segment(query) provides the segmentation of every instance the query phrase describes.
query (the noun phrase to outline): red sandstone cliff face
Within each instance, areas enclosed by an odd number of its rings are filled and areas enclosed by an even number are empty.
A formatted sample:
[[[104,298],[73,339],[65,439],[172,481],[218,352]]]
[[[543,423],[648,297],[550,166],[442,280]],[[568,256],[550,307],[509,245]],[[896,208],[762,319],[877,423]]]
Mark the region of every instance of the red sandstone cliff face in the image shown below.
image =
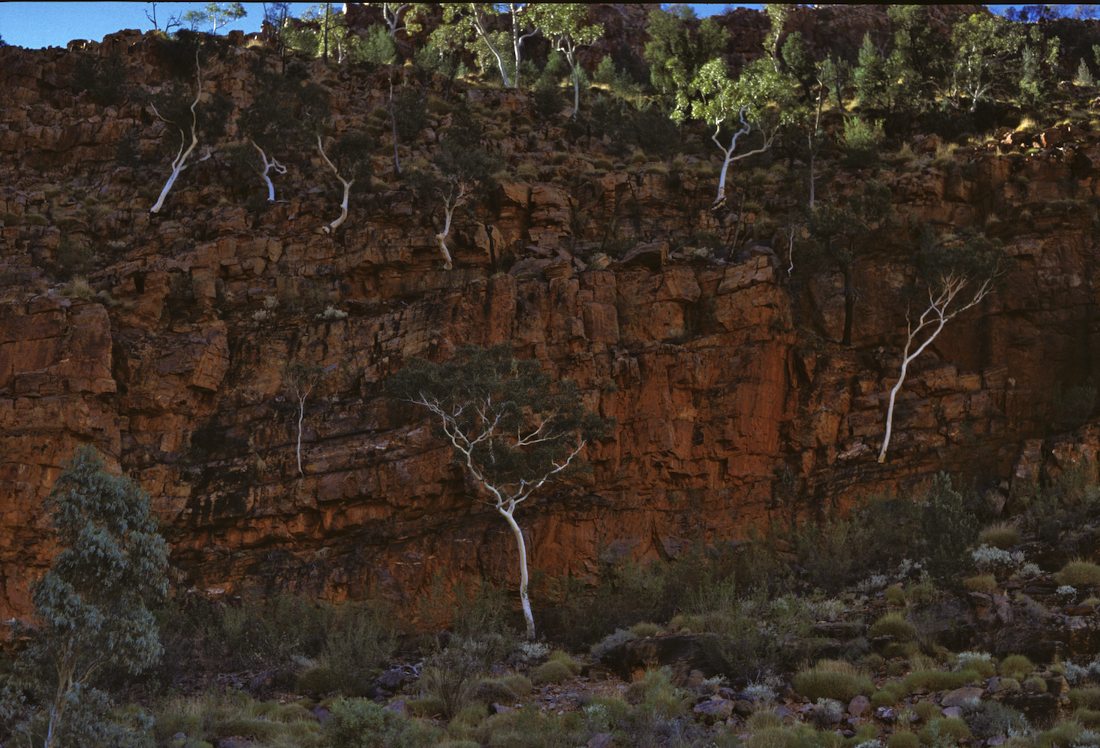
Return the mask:
[[[878,175],[893,188],[897,218],[856,269],[859,299],[852,347],[841,346],[841,277],[827,272],[794,286],[771,251],[737,251],[721,260],[693,245],[704,234],[731,240],[735,223],[707,213],[716,163],[693,155],[676,181],[647,159],[599,168],[555,127],[538,133],[529,125],[523,95],[473,90],[463,95],[490,113],[505,136],[493,139],[510,173],[495,195],[458,219],[453,272],[441,269],[430,218],[437,206],[419,205],[388,179],[384,148],[379,147],[375,185],[353,199],[352,218],[335,238],[317,230],[336,213],[333,186],[323,168],[302,156],[278,187],[285,202],[257,212],[245,208],[216,158],[185,171],[160,217],[147,213],[169,169],[161,153],[161,126],[134,104],[102,108],[70,90],[75,52],[0,49],[0,172],[0,425],[0,616],[26,614],[30,586],[51,552],[41,502],[76,443],[93,442],[149,491],[170,540],[179,584],[208,588],[302,588],[340,598],[376,592],[411,600],[438,575],[510,580],[514,566],[505,527],[493,513],[470,502],[461,473],[420,415],[382,398],[383,379],[411,356],[445,356],[456,344],[506,342],[581,386],[588,405],[618,423],[612,437],[588,449],[592,472],[552,488],[522,513],[536,569],[550,576],[592,574],[603,551],[672,556],[692,542],[735,540],[776,510],[777,470],[796,475],[808,510],[884,490],[909,491],[940,469],[1008,490],[1079,460],[1096,469],[1094,432],[1062,442],[1050,463],[1048,437],[1056,390],[1083,384],[1096,370],[1096,236],[1090,207],[1099,187],[1083,157],[1100,164],[1100,140],[1072,131],[1033,155],[1001,156],[992,148],[957,154],[959,168],[898,169]],[[950,325],[918,365],[900,400],[891,460],[880,466],[874,459],[897,359],[915,230],[928,222],[941,228],[983,226],[1006,242],[1005,276],[997,294]],[[296,409],[283,382],[283,367],[296,358],[333,368],[306,410],[302,477],[294,461]],[[317,69],[339,92],[338,129],[373,117],[383,94],[378,79]],[[141,37],[122,33],[88,54],[121,53],[133,80],[155,87],[163,78]],[[244,61],[254,52],[237,45],[208,72],[212,85],[241,103],[248,101]],[[95,258],[88,279],[100,296],[64,294],[54,269],[74,247]],[[599,252],[611,227],[626,252],[622,262]],[[426,154],[447,114],[436,114],[417,150]],[[867,175],[837,173],[829,188],[842,193]],[[119,147],[129,138],[143,161],[120,164]]]

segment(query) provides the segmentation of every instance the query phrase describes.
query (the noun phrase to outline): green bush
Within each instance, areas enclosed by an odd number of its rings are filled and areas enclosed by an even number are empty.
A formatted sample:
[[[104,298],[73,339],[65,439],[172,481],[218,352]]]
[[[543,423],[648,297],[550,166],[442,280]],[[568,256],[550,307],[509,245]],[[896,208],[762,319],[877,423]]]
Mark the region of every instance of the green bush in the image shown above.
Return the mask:
[[[1061,585],[1068,585],[1076,587],[1100,585],[1100,565],[1084,560],[1078,559],[1069,562],[1055,575],[1056,581]]]
[[[894,732],[887,740],[886,744],[887,748],[920,748],[920,739],[915,733],[909,732]]]
[[[375,703],[362,699],[348,699],[340,698],[331,704],[331,718],[324,725],[324,736],[330,748],[419,748],[423,746],[436,744],[443,735],[438,729],[421,723],[413,723]]]
[[[978,543],[1007,550],[1013,548],[1021,542],[1020,531],[1016,526],[1006,522],[1000,522],[986,527],[979,533]]]
[[[904,678],[903,685],[906,693],[912,693],[919,690],[931,692],[951,690],[964,686],[979,679],[979,674],[972,670],[964,670],[951,672],[935,670],[919,670],[911,673]]]
[[[822,698],[833,699],[848,702],[857,695],[870,695],[874,690],[873,683],[869,677],[847,662],[823,660],[812,668],[797,673],[793,680],[794,689],[802,696],[812,701]]]
[[[536,685],[555,684],[560,683],[573,677],[573,671],[564,663],[560,661],[552,660],[542,664],[532,671],[531,676],[531,681]]]
[[[647,670],[642,679],[631,684],[628,688],[626,694],[627,701],[636,706],[647,715],[665,718],[671,718],[683,714],[686,709],[685,700],[686,694],[671,683],[671,671],[667,668]]]
[[[917,637],[917,628],[899,613],[892,612],[884,615],[871,625],[868,631],[868,636],[872,638],[889,637],[901,642],[914,641]]]
[[[1026,656],[1020,655],[1009,655],[1002,660],[999,667],[999,671],[1001,675],[1017,679],[1022,680],[1031,674],[1034,670],[1035,666]]]
[[[933,746],[959,745],[960,741],[969,740],[972,736],[970,729],[966,723],[960,718],[937,718],[932,720],[921,730],[920,737],[922,741]]]
[[[974,736],[986,740],[997,738],[1005,738],[1014,733],[1025,733],[1028,728],[1028,722],[1019,711],[995,701],[980,701],[979,703],[965,707],[963,717]]]
[[[883,124],[881,120],[868,121],[858,116],[850,116],[845,120],[842,140],[845,151],[846,163],[849,167],[860,168],[871,166],[877,163],[879,150],[884,139]]]
[[[1093,686],[1085,687],[1071,688],[1067,695],[1072,706],[1076,708],[1100,709],[1100,687]]]

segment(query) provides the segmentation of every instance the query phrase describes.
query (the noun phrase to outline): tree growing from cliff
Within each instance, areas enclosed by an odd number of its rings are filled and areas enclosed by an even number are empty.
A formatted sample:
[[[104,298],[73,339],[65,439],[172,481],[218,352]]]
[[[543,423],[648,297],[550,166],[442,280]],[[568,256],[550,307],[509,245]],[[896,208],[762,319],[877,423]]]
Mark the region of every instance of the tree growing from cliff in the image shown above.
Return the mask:
[[[480,3],[443,3],[443,22],[431,35],[432,43],[444,50],[468,49],[478,57],[482,71],[495,64],[505,88],[519,88],[524,44],[530,38],[540,33],[533,23],[533,12],[536,4],[525,3],[492,4]],[[506,31],[494,30],[495,18],[506,17],[508,24]]]
[[[293,361],[286,368],[284,375],[284,383],[287,390],[294,398],[298,407],[296,446],[297,469],[300,475],[304,475],[302,464],[302,435],[306,401],[320,383],[326,370],[319,365],[302,361]]]
[[[555,381],[533,360],[516,360],[506,345],[487,349],[463,347],[450,360],[438,364],[416,359],[391,379],[387,386],[392,395],[426,410],[478,493],[478,498],[496,510],[511,529],[518,553],[519,593],[528,639],[534,639],[536,632],[528,591],[529,578],[526,539],[515,515],[517,508],[580,461],[580,456],[589,440],[598,434],[603,422],[585,410],[578,390],[571,381]]]
[[[195,71],[196,81],[194,98],[184,112],[178,108],[174,111],[168,109],[164,106],[166,102],[162,101],[161,106],[167,110],[162,114],[155,101],[150,102],[150,107],[154,115],[169,126],[178,129],[180,136],[180,145],[177,153],[171,164],[171,172],[156,201],[150,209],[150,213],[157,214],[162,209],[166,198],[183,170],[187,168],[199,142],[199,125],[197,109],[202,97],[203,78],[197,49],[195,59]]]
[[[1008,63],[1018,52],[1023,41],[1022,33],[1017,26],[992,13],[983,12],[973,14],[957,22],[952,29],[952,43],[954,50],[953,70],[955,87],[971,99],[970,112],[976,111],[978,104],[998,88],[1003,86],[1010,77],[1007,70]]]
[[[993,290],[998,270],[996,253],[991,243],[982,236],[972,238],[959,246],[932,244],[924,248],[919,259],[919,275],[927,300],[919,317],[914,321],[911,307],[906,311],[907,331],[897,379],[889,394],[884,436],[877,462],[884,463],[891,440],[896,399],[906,379],[909,367],[938,337],[948,322],[967,310],[981,303]]]
[[[257,93],[251,105],[241,113],[238,125],[240,131],[255,152],[247,162],[250,169],[260,177],[266,188],[268,203],[276,201],[276,193],[271,174],[283,175],[287,174],[287,167],[277,159],[276,153],[288,151],[295,126],[292,109],[287,105],[293,94],[293,85],[284,77],[269,74],[259,69],[256,76],[256,89]],[[258,153],[259,165],[254,159]]]
[[[299,131],[305,134],[311,148],[315,147],[323,162],[336,178],[342,187],[341,214],[321,228],[324,233],[334,233],[348,219],[351,189],[356,182],[369,180],[371,172],[370,153],[373,147],[373,139],[363,131],[349,130],[332,139],[326,135],[331,128],[329,96],[326,90],[315,84],[306,83],[300,88],[297,96],[300,121],[302,125]]]
[[[443,208],[443,226],[435,236],[446,270],[453,269],[453,258],[448,244],[455,211],[479,193],[487,190],[493,183],[494,160],[481,145],[481,130],[475,119],[465,110],[459,110],[442,137],[442,141],[434,156],[429,170],[412,170],[407,176],[407,183],[421,202],[440,202]]]
[[[702,66],[691,82],[676,91],[676,106],[671,117],[678,122],[690,117],[704,122],[714,128],[712,139],[723,155],[713,208],[724,205],[728,169],[732,163],[769,150],[780,127],[793,121],[797,94],[794,80],[776,70],[769,60],[761,58],[746,66],[737,80],[732,78],[726,65],[720,58],[715,58]],[[755,148],[737,153],[742,138],[755,131],[760,134],[761,140]],[[729,128],[731,122],[737,129]]]
[[[591,45],[603,35],[603,27],[599,24],[586,24],[588,16],[588,6],[584,4],[547,4],[534,4],[535,23],[549,40],[550,39],[554,49],[562,53],[570,67],[574,93],[571,118],[576,119],[580,106],[580,90],[581,70],[576,54],[578,47]]]
[[[147,495],[133,481],[109,474],[95,449],[82,446],[59,477],[46,501],[60,550],[48,572],[32,589],[38,627],[32,631],[31,644],[21,658],[21,669],[30,674],[27,682],[44,710],[25,726],[25,732],[44,733],[44,748],[84,745],[129,745],[126,728],[109,718],[110,699],[103,689],[106,681],[121,675],[138,675],[155,663],[161,654],[157,625],[148,607],[166,593],[167,545],[157,531]]]

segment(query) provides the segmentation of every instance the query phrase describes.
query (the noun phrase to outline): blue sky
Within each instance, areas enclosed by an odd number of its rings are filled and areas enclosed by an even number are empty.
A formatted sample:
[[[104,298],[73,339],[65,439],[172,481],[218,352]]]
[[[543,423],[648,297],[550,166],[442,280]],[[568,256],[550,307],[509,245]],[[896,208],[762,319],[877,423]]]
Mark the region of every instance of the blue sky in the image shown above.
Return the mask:
[[[0,2],[0,36],[9,44],[34,48],[50,46],[64,46],[72,39],[101,40],[104,35],[122,29],[150,30],[152,26],[145,14],[152,4],[139,2]],[[239,29],[249,32],[258,31],[263,17],[263,3],[244,3],[248,13],[246,17],[225,27],[226,30]],[[192,9],[201,9],[206,3],[188,2],[166,2],[157,4],[158,21]],[[700,16],[712,15],[732,6],[762,7],[758,4],[691,4]],[[311,3],[292,3],[292,15],[300,15]],[[1001,12],[1008,6],[989,6]]]
[[[151,30],[152,25],[146,18],[145,11],[150,9],[151,3],[133,2],[0,2],[0,35],[6,43],[26,47],[64,46],[73,39],[87,39],[98,41],[105,35],[121,29]],[[246,17],[225,27],[225,30],[239,29],[249,32],[258,31],[263,17],[263,3],[243,3],[248,13]],[[163,27],[164,19],[171,15],[181,15],[188,10],[201,10],[205,3],[193,2],[157,2],[157,17]],[[693,4],[699,14],[703,16],[721,12],[730,5],[724,4]],[[312,5],[311,3],[291,3],[292,15],[299,15]]]

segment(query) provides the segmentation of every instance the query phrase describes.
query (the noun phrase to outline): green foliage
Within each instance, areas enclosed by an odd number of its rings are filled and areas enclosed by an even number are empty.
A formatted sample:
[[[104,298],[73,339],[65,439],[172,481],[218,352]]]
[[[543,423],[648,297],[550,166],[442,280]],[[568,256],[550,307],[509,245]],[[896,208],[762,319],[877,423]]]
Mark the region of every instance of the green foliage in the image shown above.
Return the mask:
[[[1094,686],[1071,688],[1067,695],[1071,705],[1076,708],[1100,709],[1100,687]]]
[[[952,690],[966,685],[980,679],[980,675],[973,670],[966,669],[958,671],[924,670],[916,670],[908,674],[901,683],[905,693],[912,693],[918,691],[927,691],[931,692]]]
[[[353,61],[373,66],[381,66],[393,64],[397,56],[397,50],[394,40],[383,25],[371,25],[362,38],[357,38],[356,42],[350,44],[349,55]]]
[[[972,733],[975,737],[987,740],[998,738],[1006,738],[1013,734],[1025,734],[1029,729],[1029,724],[1023,714],[1016,710],[996,701],[984,700],[963,708],[963,718]]]
[[[210,25],[210,33],[215,33],[224,26],[247,15],[242,3],[237,2],[223,3],[210,3],[206,4],[203,9],[199,10],[192,9],[185,12],[181,15],[181,20],[189,25],[193,32],[200,26]]]
[[[325,723],[324,730],[326,745],[336,748],[416,748],[435,743],[442,737],[441,730],[421,723],[413,723],[375,703],[362,699],[347,699],[341,698],[331,704],[331,718]]]
[[[565,663],[555,660],[550,660],[540,665],[531,672],[531,680],[536,685],[553,684],[557,684],[569,679],[574,675],[572,670]]]
[[[860,694],[869,695],[875,690],[870,678],[850,664],[842,661],[822,660],[812,668],[800,671],[793,677],[793,687],[802,696],[812,701],[822,698],[840,700],[846,702]]]
[[[1022,42],[1020,63],[1019,90],[1021,102],[1026,106],[1037,108],[1046,104],[1058,83],[1060,45],[1057,37],[1046,37],[1041,27],[1033,26],[1029,30],[1026,40]]]
[[[646,32],[649,40],[644,48],[644,59],[650,66],[650,80],[655,90],[670,103],[679,98],[680,92],[696,78],[704,64],[721,55],[725,49],[727,40],[725,31],[711,18],[705,19],[694,29],[694,13],[684,4],[668,10],[654,9],[649,14]]]
[[[979,524],[976,502],[953,488],[950,477],[944,473],[939,473],[934,480],[921,510],[921,527],[924,540],[926,567],[934,579],[949,580],[956,577],[965,564],[967,556],[967,550],[977,535]]]
[[[1017,679],[1022,680],[1032,673],[1035,667],[1033,663],[1024,655],[1009,655],[1004,658],[1000,664],[999,671],[1001,675]]]
[[[329,157],[336,165],[341,175],[346,179],[358,181],[367,181],[371,174],[371,154],[375,146],[374,139],[364,131],[354,130],[342,134],[331,148],[327,150]]]
[[[1014,525],[1006,522],[998,522],[982,529],[977,538],[979,544],[986,545],[1007,550],[1012,548],[1021,542],[1020,530]]]
[[[995,278],[998,272],[1003,254],[999,240],[992,240],[978,232],[964,231],[961,235],[938,238],[933,234],[922,237],[922,244],[917,254],[917,265],[918,277],[927,288],[940,289],[947,278],[953,277],[965,279],[969,287],[975,288],[984,281]]]
[[[845,158],[847,165],[856,168],[864,168],[877,164],[879,151],[885,136],[881,120],[868,121],[861,117],[853,115],[845,119],[842,142],[845,149]]]
[[[1018,52],[1023,41],[1022,33],[1018,26],[993,13],[984,12],[972,14],[958,21],[952,29],[951,43],[954,50],[954,74],[957,84],[971,100],[971,111],[976,110],[979,102],[1006,89],[1008,81],[1013,79],[1008,67],[1010,61]]]
[[[915,640],[917,636],[916,627],[899,613],[887,613],[874,622],[868,630],[868,636],[873,638],[882,637],[891,637],[898,641],[906,642]]]
[[[887,92],[888,80],[885,67],[885,62],[869,33],[864,35],[859,51],[857,64],[852,73],[852,78],[861,107],[885,107],[889,104]]]
[[[1061,585],[1067,585],[1078,587],[1100,585],[1100,565],[1086,560],[1077,559],[1069,562],[1055,575],[1056,581]]]
[[[960,718],[952,718],[942,717],[933,719],[921,730],[920,737],[924,743],[938,747],[956,746],[972,737],[970,730],[965,721]]]
[[[427,124],[427,99],[423,92],[413,87],[405,87],[395,93],[392,103],[394,120],[399,140],[406,143],[417,137]]]
[[[895,732],[889,736],[886,742],[887,748],[920,748],[920,739],[915,733],[909,732]]]
[[[139,675],[156,663],[162,651],[155,620],[148,607],[161,599],[166,592],[167,545],[158,532],[147,496],[135,482],[108,473],[100,455],[90,445],[78,449],[49,494],[46,504],[60,550],[48,572],[32,587],[37,624],[19,667],[25,678],[24,685],[46,708],[37,725],[48,723],[52,741],[46,745],[137,744],[132,726],[113,721],[106,687],[112,677],[122,679]],[[36,732],[36,721],[24,722],[24,731]]]
[[[532,92],[532,104],[535,116],[537,120],[545,122],[556,116],[561,110],[564,104],[559,85],[549,77],[542,77]]]
[[[578,445],[579,441],[597,433],[602,423],[586,411],[575,384],[568,381],[554,382],[535,360],[516,360],[508,347],[499,346],[489,349],[466,347],[459,349],[451,359],[441,364],[415,360],[386,384],[393,396],[454,415],[449,430],[465,435],[469,449],[471,470],[479,481],[495,488],[504,497],[529,495],[534,483],[554,471]],[[538,429],[540,438],[522,441],[516,435],[533,434]],[[478,435],[485,435],[480,441],[474,441]]]

